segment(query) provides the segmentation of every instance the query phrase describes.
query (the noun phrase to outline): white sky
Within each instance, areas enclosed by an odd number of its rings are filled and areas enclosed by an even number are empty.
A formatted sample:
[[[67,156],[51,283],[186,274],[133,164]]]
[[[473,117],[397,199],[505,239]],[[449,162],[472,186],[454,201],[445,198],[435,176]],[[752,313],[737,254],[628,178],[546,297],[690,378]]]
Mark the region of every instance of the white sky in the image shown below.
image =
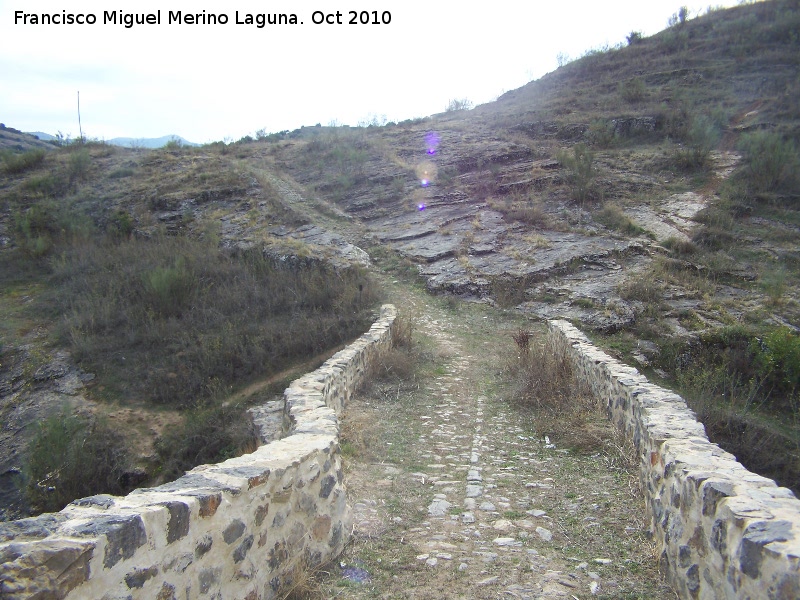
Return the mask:
[[[77,94],[80,90],[83,135],[101,140],[121,136],[140,138],[176,134],[196,143],[238,138],[262,128],[270,132],[334,121],[354,125],[375,115],[397,121],[442,112],[451,98],[466,98],[478,105],[556,69],[559,52],[576,58],[589,49],[625,42],[625,35],[634,30],[650,36],[666,27],[668,19],[682,4],[689,7],[691,17],[704,12],[709,4],[676,0],[527,0],[476,2],[457,0],[265,0],[195,1],[0,0],[0,122],[20,130],[78,135]],[[71,13],[95,13],[96,25],[14,25],[15,11],[61,14],[64,9]],[[161,7],[162,25],[103,25],[103,11],[111,9],[137,14],[154,12]],[[228,25],[167,25],[168,11],[227,13]],[[242,19],[246,13],[295,13],[303,25],[235,25],[236,10]],[[390,25],[346,25],[350,11],[390,11]],[[313,25],[313,11],[341,12],[343,25]]]

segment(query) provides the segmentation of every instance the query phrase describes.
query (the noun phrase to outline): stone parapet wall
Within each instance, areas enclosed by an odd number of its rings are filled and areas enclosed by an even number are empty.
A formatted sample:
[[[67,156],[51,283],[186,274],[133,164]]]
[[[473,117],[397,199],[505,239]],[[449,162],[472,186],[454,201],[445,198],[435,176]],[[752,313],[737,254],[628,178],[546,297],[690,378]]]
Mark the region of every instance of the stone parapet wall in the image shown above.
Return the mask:
[[[280,589],[290,584],[296,570],[320,565],[339,553],[350,536],[351,526],[343,481],[337,415],[366,374],[370,363],[391,347],[396,308],[386,304],[370,330],[315,371],[295,380],[284,393],[287,436],[258,448],[255,452],[217,464],[197,467],[176,481],[150,489],[139,489],[124,497],[96,496],[75,501],[60,512],[0,524],[0,599],[188,599],[263,600],[273,598]]]
[[[578,378],[587,385],[617,426],[624,430],[634,443],[640,460],[640,478],[654,537],[660,548],[663,569],[669,581],[682,598],[720,599],[725,598],[795,600],[800,597],[800,503],[790,490],[776,485],[774,481],[748,471],[729,453],[709,442],[704,428],[679,395],[651,383],[634,368],[623,364],[594,347],[585,335],[566,321],[549,321],[548,342],[552,350],[570,361]]]

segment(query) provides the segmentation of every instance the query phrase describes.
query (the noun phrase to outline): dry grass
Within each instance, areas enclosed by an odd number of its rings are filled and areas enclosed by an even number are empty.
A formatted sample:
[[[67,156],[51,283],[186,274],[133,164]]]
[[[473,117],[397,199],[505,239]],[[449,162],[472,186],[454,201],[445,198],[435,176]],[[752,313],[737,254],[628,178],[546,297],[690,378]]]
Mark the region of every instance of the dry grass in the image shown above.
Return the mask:
[[[278,593],[279,600],[320,600],[324,597],[320,577],[327,575],[326,569],[327,565],[322,565],[314,567],[302,564],[295,567],[289,579],[291,583]]]
[[[534,414],[534,425],[540,435],[550,437],[560,446],[566,446],[580,452],[596,452],[604,447],[609,430],[607,421],[598,412],[595,400],[576,379],[569,363],[545,343],[532,343],[532,334],[523,328],[511,334],[518,351],[507,357],[504,371],[510,382],[509,400]]]

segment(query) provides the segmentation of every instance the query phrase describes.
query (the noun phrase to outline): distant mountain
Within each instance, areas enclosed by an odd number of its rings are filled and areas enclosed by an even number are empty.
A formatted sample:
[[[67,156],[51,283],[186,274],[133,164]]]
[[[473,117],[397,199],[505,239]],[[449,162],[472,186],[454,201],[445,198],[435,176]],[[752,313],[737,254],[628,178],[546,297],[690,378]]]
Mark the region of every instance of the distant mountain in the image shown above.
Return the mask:
[[[120,137],[107,140],[107,143],[114,145],[126,147],[159,148],[165,146],[170,142],[174,141],[183,146],[200,146],[200,144],[190,142],[180,136],[174,135],[168,135],[157,138],[140,138]]]
[[[196,144],[176,135],[168,135],[156,138],[142,138],[120,137],[110,139],[105,141],[110,144],[118,146],[133,148],[159,148],[165,146],[171,141],[176,141],[183,146],[198,146],[201,144]],[[57,137],[43,132],[29,132],[29,134],[34,136],[43,141],[55,141]]]

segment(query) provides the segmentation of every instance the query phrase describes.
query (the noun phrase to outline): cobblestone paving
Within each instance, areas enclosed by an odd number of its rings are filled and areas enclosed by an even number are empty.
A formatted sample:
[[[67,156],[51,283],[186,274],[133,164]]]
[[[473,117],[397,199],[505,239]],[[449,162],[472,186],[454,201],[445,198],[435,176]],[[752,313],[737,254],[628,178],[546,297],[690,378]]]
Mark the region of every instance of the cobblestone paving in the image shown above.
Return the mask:
[[[609,487],[621,482],[613,474],[595,471],[598,459],[588,466],[534,434],[513,409],[484,390],[478,373],[486,360],[496,360],[489,343],[468,344],[481,351],[468,355],[455,331],[458,320],[443,311],[420,314],[416,327],[436,341],[444,357],[435,376],[424,380],[411,414],[394,413],[393,419],[409,438],[405,454],[393,464],[390,460],[351,467],[349,490],[354,510],[354,545],[340,564],[362,568],[366,583],[340,590],[336,597],[431,598],[675,598],[669,589],[653,581],[630,581],[629,571],[636,571],[642,562],[654,564],[653,557],[630,560],[624,538],[616,545],[615,536],[643,539],[642,520],[623,525],[614,520],[615,531],[606,531],[620,492]],[[601,533],[612,540],[608,554],[596,554]],[[593,541],[583,551],[575,532]],[[397,502],[414,503],[414,507],[397,507]]]

